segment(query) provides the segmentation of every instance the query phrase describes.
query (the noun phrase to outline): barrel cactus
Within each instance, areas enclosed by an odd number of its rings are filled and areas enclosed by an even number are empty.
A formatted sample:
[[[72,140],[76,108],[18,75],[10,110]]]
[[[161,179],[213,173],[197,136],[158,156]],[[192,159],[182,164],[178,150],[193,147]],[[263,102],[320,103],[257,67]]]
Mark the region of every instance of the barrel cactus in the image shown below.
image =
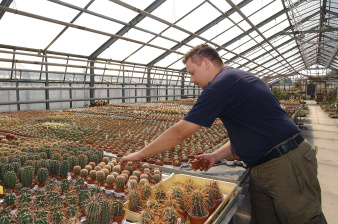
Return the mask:
[[[30,166],[26,166],[25,168],[24,166],[22,170],[21,168],[21,179],[22,179],[21,181],[24,187],[29,186],[33,184],[34,172],[34,168]]]
[[[115,176],[113,175],[108,175],[106,179],[106,185],[111,186],[113,186],[113,184],[115,180]]]
[[[70,182],[66,179],[65,179],[61,181],[61,185],[60,186],[62,191],[64,192],[69,190],[70,186]]]
[[[171,207],[166,207],[165,209],[164,207],[163,214],[163,223],[171,224],[175,224],[177,223],[177,219],[179,216],[180,215],[176,212],[175,208]]]
[[[73,171],[74,175],[80,175],[81,167],[82,166],[77,165],[73,167]]]
[[[109,158],[107,157],[103,157],[102,160],[105,164],[108,164],[109,160]]]
[[[69,166],[72,171],[74,168],[75,165],[76,167],[77,163],[77,158],[74,156],[69,156],[68,160],[69,162]]]
[[[48,172],[47,168],[42,167],[40,168],[39,169],[37,173],[37,177],[39,184],[45,184],[47,180],[48,176]]]
[[[52,214],[52,216],[53,224],[60,224],[62,221],[63,215],[61,211],[57,212],[58,211],[54,211]]]
[[[68,208],[67,206],[67,216],[70,218],[75,217],[77,215],[78,209],[76,205],[75,207],[74,203],[72,206],[71,204]]]
[[[59,173],[61,178],[67,178],[68,176],[69,168],[69,164],[68,160],[63,160],[60,165],[60,169]]]
[[[155,183],[157,183],[161,181],[161,175],[159,174],[154,174],[153,179]]]
[[[89,173],[90,178],[93,182],[94,181],[96,180],[97,172],[96,170],[91,170]]]
[[[17,176],[15,172],[13,171],[7,171],[4,176],[4,183],[6,187],[7,185],[7,188],[11,188],[11,189],[15,188],[15,187],[17,180]]]
[[[196,189],[192,191],[191,196],[190,210],[191,214],[195,216],[202,217],[208,214],[205,197],[205,195],[201,189]]]
[[[81,167],[83,169],[88,163],[88,157],[86,155],[82,154],[81,153],[78,157],[78,163]]]
[[[9,224],[13,223],[13,221],[9,215],[5,216],[0,217],[0,224]]]
[[[100,223],[100,215],[101,209],[100,204],[96,201],[92,201],[88,203],[86,211],[87,217],[87,224],[96,224]]]
[[[124,205],[122,200],[115,199],[114,201],[113,199],[112,206],[112,212],[114,217],[121,216],[124,214]]]
[[[133,189],[131,190],[130,190],[128,195],[129,203],[128,205],[130,210],[134,210],[135,211],[141,209],[141,197],[138,191]]]
[[[111,211],[111,207],[109,201],[105,200],[104,200],[100,202],[100,206],[101,210],[100,218],[101,224],[109,224],[112,216]]]
[[[104,171],[97,171],[96,173],[96,177],[97,181],[99,184],[103,184],[105,180],[105,175]]]
[[[57,160],[50,160],[50,166],[49,164],[50,174],[54,176],[55,176],[59,174],[60,164],[61,163]]]
[[[126,178],[124,176],[120,175],[118,176],[117,176],[115,181],[116,183],[116,189],[124,189],[125,184],[126,180]]]
[[[88,175],[88,170],[86,169],[81,169],[80,174],[81,177],[85,179]]]
[[[112,170],[112,171],[117,173],[120,174],[121,172],[121,166],[119,165],[115,165]]]

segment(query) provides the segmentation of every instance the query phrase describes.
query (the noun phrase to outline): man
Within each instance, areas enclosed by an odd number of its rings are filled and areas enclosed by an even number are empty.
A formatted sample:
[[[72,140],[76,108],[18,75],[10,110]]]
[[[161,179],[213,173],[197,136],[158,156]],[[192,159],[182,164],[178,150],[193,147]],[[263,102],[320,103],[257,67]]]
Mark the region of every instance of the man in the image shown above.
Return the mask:
[[[265,83],[256,76],[240,70],[225,66],[217,51],[205,44],[197,46],[184,55],[183,61],[190,75],[191,82],[204,89],[196,103],[183,119],[168,129],[151,143],[141,150],[123,157],[120,162],[123,168],[127,161],[140,161],[144,158],[163,152],[177,145],[197,131],[201,126],[210,127],[216,118],[220,118],[228,131],[230,141],[212,153],[196,156],[210,161],[209,169],[216,162],[235,153],[247,164],[251,167],[251,174],[249,186],[252,214],[251,219],[253,223],[269,224],[286,223],[296,224],[305,223],[326,223],[325,218],[321,210],[321,192],[317,176],[316,148],[311,146],[299,133],[300,131],[280,106],[279,102]]]

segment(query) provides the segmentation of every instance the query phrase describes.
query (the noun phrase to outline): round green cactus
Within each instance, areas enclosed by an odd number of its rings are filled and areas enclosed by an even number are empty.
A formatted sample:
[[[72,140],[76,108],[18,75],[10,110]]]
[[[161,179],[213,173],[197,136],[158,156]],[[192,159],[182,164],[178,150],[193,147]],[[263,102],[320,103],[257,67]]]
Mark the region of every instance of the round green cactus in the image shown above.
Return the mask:
[[[12,188],[12,190],[15,186],[17,181],[17,176],[15,172],[13,171],[9,171],[5,173],[4,178],[4,182],[5,186],[9,187],[7,188]]]
[[[206,203],[205,200],[205,196],[202,191],[201,189],[196,189],[192,191],[191,196],[190,212],[195,216],[202,217],[208,214]]]
[[[161,175],[159,174],[154,174],[153,179],[155,183],[157,183],[161,181]]]
[[[4,216],[0,218],[0,224],[9,224],[13,223],[13,221],[9,215],[8,216]]]
[[[66,179],[65,179],[61,181],[61,185],[60,186],[62,191],[68,191],[70,187],[70,182]]]
[[[82,166],[77,165],[73,167],[73,171],[75,175],[80,175],[81,167]]]
[[[82,178],[86,178],[88,175],[88,170],[86,169],[81,169],[80,174],[80,175]]]
[[[105,180],[105,175],[104,171],[97,171],[96,174],[96,178],[98,182],[99,183],[103,183]]]
[[[106,184],[109,186],[113,186],[113,184],[115,180],[115,176],[111,174],[112,175],[108,175],[106,178]]]
[[[77,164],[77,158],[74,156],[69,156],[68,160],[69,162],[69,166],[72,171]]]
[[[6,194],[4,198],[4,203],[8,206],[10,206],[14,205],[15,201],[15,196],[12,194]]]
[[[120,174],[121,172],[121,166],[119,165],[115,165],[112,170],[112,171],[117,173]]]
[[[88,157],[86,155],[82,154],[81,153],[78,157],[78,163],[81,167],[83,169],[88,163]]]
[[[179,215],[178,214],[175,209],[176,208],[170,207],[166,207],[165,209],[164,207],[163,214],[163,219],[164,223],[171,224],[175,224],[177,223],[177,219]]]
[[[19,223],[25,224],[29,224],[33,223],[33,218],[31,213],[29,212],[24,212],[23,214],[19,215],[18,214],[18,219]]]
[[[97,176],[97,171],[95,170],[91,170],[89,173],[89,175],[91,179],[91,180],[95,181]]]
[[[42,167],[40,168],[39,169],[37,173],[37,178],[39,183],[41,184],[45,184],[47,180],[48,176],[48,172],[47,168]]]
[[[103,157],[102,160],[105,164],[108,164],[109,160],[109,158],[107,157]]]
[[[78,211],[78,210],[77,206],[73,204],[73,205],[68,206],[67,209],[67,216],[70,218],[75,217]]]
[[[100,223],[100,215],[101,209],[100,204],[96,201],[92,201],[88,203],[86,211],[87,217],[87,224],[96,224]]]
[[[114,201],[113,199],[112,206],[112,212],[114,217],[120,216],[124,214],[124,205],[122,200],[115,199]]]
[[[59,212],[54,211],[52,215],[53,224],[57,224],[61,223],[63,215],[61,211]]]

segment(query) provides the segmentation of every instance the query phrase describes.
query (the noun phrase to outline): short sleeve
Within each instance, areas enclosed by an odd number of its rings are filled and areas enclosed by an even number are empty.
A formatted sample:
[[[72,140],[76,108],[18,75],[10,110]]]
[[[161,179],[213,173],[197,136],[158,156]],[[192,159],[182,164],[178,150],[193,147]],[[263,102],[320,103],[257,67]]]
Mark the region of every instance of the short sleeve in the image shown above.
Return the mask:
[[[214,90],[210,89],[205,89],[199,97],[196,103],[183,119],[190,122],[206,127],[211,127],[211,126],[215,120],[219,117],[222,112],[224,112],[224,109],[227,104],[224,95]]]

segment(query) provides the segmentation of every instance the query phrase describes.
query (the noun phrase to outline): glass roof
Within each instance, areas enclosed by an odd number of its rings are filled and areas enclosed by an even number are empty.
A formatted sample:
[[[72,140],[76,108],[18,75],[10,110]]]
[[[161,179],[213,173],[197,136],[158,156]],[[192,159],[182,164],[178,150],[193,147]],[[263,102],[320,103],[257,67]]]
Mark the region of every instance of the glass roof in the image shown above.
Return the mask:
[[[183,71],[185,67],[181,60],[183,54],[197,44],[208,43],[217,49],[227,65],[241,68],[269,81],[287,74],[303,74],[306,69],[320,66],[332,70],[337,70],[338,33],[337,28],[338,0],[321,1],[289,0],[274,1],[250,0],[210,0],[206,1],[150,0],[135,1],[129,0],[32,0],[10,0],[2,2],[0,8],[0,29],[4,35],[0,35],[0,67],[9,67],[11,56],[7,51],[19,50],[43,53],[46,57],[50,55],[62,55],[61,64],[66,64],[65,57],[76,57],[89,60],[113,61],[117,63],[125,63]],[[37,70],[41,67],[24,62],[19,62],[20,66],[27,69]],[[81,73],[84,69],[71,67],[67,70]],[[51,65],[49,69],[60,70],[59,66]],[[29,60],[42,62],[41,57]],[[98,70],[95,74],[103,74],[103,70]],[[47,61],[51,63],[59,59],[51,59]],[[89,62],[80,62],[85,66]],[[23,60],[24,56],[16,58]]]

